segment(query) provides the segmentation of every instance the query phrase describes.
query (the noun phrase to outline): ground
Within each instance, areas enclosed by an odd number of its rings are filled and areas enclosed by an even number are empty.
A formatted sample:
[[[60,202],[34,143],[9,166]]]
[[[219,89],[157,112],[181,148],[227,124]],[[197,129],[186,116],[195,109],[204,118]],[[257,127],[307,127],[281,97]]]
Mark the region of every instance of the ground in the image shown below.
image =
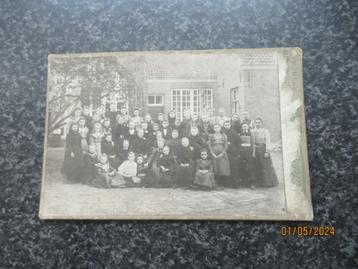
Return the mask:
[[[227,218],[231,217],[252,218],[263,216],[269,218],[270,215],[283,215],[285,211],[285,198],[282,180],[282,162],[280,153],[272,154],[273,162],[280,182],[279,186],[272,188],[260,188],[253,190],[246,188],[226,188],[218,190],[208,191],[180,189],[148,188],[131,188],[101,189],[82,184],[68,184],[60,171],[63,159],[63,149],[49,148],[47,152],[46,178],[44,182],[41,204],[41,216],[49,218],[66,218],[70,217],[83,218],[122,218],[139,218],[144,215],[148,218],[206,218]]]

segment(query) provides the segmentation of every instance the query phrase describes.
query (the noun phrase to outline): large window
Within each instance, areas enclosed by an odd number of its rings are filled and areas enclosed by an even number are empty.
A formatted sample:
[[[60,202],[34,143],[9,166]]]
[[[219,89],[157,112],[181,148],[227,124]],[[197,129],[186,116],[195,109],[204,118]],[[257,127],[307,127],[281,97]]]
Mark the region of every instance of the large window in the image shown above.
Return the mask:
[[[164,105],[163,100],[163,96],[161,95],[149,95],[147,98],[147,105],[150,106],[162,106]]]
[[[212,89],[172,89],[172,104],[171,108],[177,113],[177,117],[182,119],[184,110],[190,110],[191,113],[198,114],[208,109],[213,107]]]

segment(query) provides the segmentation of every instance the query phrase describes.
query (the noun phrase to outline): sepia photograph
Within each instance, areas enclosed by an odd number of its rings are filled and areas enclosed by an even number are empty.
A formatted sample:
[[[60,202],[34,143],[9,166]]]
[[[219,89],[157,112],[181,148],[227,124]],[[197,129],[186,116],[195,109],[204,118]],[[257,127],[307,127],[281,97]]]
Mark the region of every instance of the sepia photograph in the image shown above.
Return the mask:
[[[39,216],[43,219],[187,219],[300,220],[313,220],[308,168],[303,98],[302,51],[298,48],[278,49],[244,49],[189,51],[162,51],[74,54],[49,55],[46,127],[40,209]]]

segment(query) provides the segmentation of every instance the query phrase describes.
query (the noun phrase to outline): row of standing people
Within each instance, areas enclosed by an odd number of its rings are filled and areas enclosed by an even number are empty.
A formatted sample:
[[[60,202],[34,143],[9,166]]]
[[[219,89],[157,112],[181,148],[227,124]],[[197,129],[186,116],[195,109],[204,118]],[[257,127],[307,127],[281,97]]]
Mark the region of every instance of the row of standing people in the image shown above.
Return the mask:
[[[64,166],[64,171],[78,178],[75,172],[70,172],[77,167],[81,167],[86,156],[93,153],[89,152],[89,143],[93,149],[98,161],[104,153],[108,160],[109,166],[115,170],[119,169],[122,163],[128,160],[128,152],[132,151],[139,156],[139,163],[143,158],[143,165],[149,173],[141,180],[142,185],[151,186],[163,185],[156,183],[164,181],[158,175],[161,168],[156,165],[158,157],[162,154],[163,149],[160,145],[167,146],[174,163],[170,169],[170,182],[180,187],[182,181],[194,182],[195,172],[198,166],[197,161],[201,159],[202,149],[207,151],[207,162],[212,163],[212,171],[217,183],[234,186],[238,183],[247,185],[253,188],[258,185],[265,186],[274,186],[278,184],[268,147],[270,143],[269,133],[267,129],[262,128],[263,121],[258,117],[254,122],[256,126],[252,129],[252,122],[235,120],[234,114],[231,121],[225,120],[222,127],[219,123],[212,124],[207,116],[203,115],[198,121],[187,118],[180,122],[165,120],[156,123],[148,120],[134,121],[135,117],[127,118],[120,115],[116,115],[116,124],[112,123],[109,118],[92,120],[80,115],[77,122],[72,122],[70,132],[67,137]],[[91,120],[92,130],[87,127],[87,120]],[[181,177],[181,171],[185,172]],[[212,182],[208,176],[208,182]],[[172,118],[169,114],[168,118]]]

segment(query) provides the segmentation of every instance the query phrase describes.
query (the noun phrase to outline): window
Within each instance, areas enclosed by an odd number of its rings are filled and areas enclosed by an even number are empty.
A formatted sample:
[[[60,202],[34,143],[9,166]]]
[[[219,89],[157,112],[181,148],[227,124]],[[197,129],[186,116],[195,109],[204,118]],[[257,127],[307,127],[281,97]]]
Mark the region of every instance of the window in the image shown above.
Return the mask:
[[[177,118],[182,119],[184,110],[185,111],[190,109],[191,113],[198,114],[210,108],[212,108],[213,104],[212,89],[173,89],[172,91],[171,108],[177,113]]]
[[[147,99],[147,105],[150,106],[163,106],[163,96],[161,95],[149,95]]]

